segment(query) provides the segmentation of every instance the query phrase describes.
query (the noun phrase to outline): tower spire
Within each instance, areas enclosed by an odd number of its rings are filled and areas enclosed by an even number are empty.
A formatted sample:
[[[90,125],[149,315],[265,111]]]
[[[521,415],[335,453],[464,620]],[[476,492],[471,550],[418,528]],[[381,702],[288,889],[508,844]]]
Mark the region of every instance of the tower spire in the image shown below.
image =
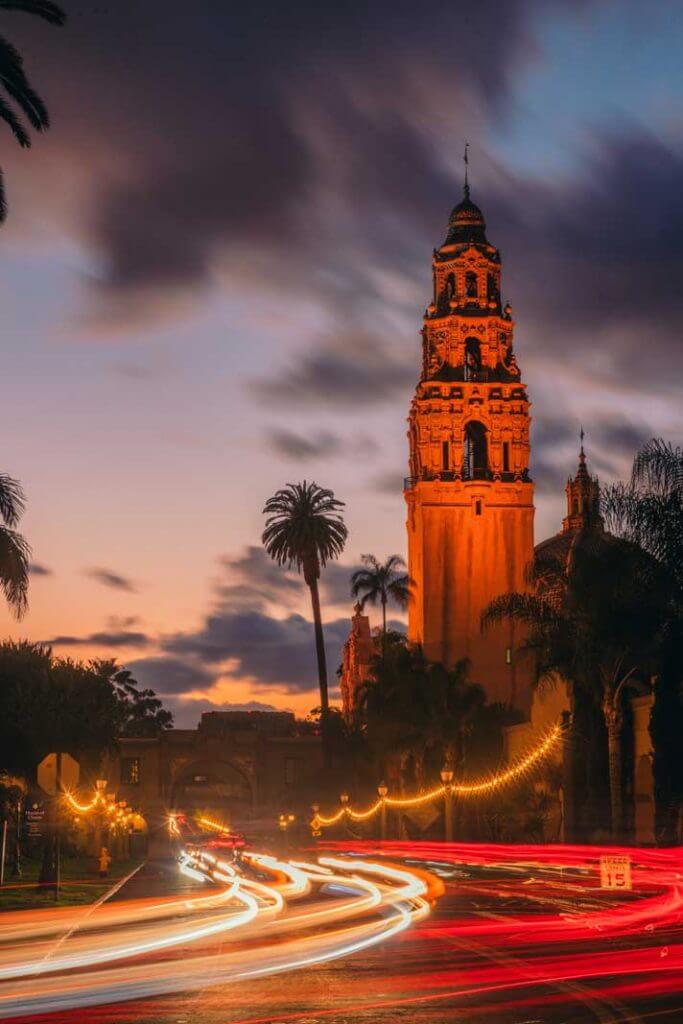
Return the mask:
[[[588,471],[584,446],[585,433],[582,426],[580,432],[580,448],[577,473],[574,478],[569,478],[566,488],[567,502],[567,515],[563,521],[563,533],[573,532],[591,527],[592,528],[603,529],[603,523],[600,513],[600,490],[597,478],[592,478]]]
[[[469,143],[466,139],[465,145],[464,156],[463,158],[465,167],[464,176],[464,195],[466,199],[469,199],[468,164],[469,164],[468,152],[469,148]]]

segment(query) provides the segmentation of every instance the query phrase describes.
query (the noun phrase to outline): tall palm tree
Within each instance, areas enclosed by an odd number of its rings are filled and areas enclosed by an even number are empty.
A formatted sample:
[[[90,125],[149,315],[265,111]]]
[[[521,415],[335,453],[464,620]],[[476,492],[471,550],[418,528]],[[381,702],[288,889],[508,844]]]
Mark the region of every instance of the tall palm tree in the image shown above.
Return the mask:
[[[648,677],[654,654],[654,641],[662,619],[661,578],[651,558],[634,544],[615,542],[612,537],[577,533],[565,561],[558,559],[554,576],[549,561],[539,567],[534,593],[503,595],[490,604],[483,615],[483,626],[509,618],[524,622],[529,632],[524,647],[534,655],[537,685],[553,685],[561,678],[569,683],[573,717],[580,721],[588,721],[592,708],[602,716],[607,739],[610,804],[614,840],[622,839],[625,828],[622,753],[623,702],[627,686]]]
[[[14,529],[19,521],[25,508],[25,499],[23,491],[18,481],[4,474],[0,474],[0,586],[11,609],[18,619],[26,612],[29,577],[29,568],[30,548],[23,536]]]
[[[338,558],[344,548],[348,533],[340,511],[345,503],[336,498],[332,491],[304,481],[278,490],[266,503],[263,511],[267,518],[262,540],[267,553],[280,565],[295,566],[298,572],[303,572],[305,582],[310,590],[314,622],[322,721],[324,734],[329,710],[327,671],[318,583],[321,569],[330,560]]]
[[[410,595],[412,582],[408,574],[404,571],[406,567],[404,559],[398,555],[390,555],[384,563],[380,563],[373,554],[365,554],[360,557],[364,567],[353,573],[351,584],[352,596],[361,598],[361,605],[363,609],[368,602],[374,606],[380,601],[382,609],[382,645],[384,650],[386,643],[386,613],[387,605],[390,601],[402,609],[406,609]]]
[[[683,496],[683,448],[669,443],[660,438],[653,438],[640,449],[635,458],[630,481],[613,485],[603,490],[602,509],[606,522],[615,533],[638,544],[648,552],[662,569],[666,579],[659,592],[667,595],[666,614],[660,633],[650,730],[654,753],[653,764],[655,807],[655,834],[658,842],[667,845],[678,841],[678,826],[683,798],[683,764],[680,755],[680,737],[683,732]]]
[[[30,85],[24,70],[22,56],[10,42],[0,36],[0,84],[7,96],[19,109],[31,126],[38,132],[43,132],[50,126],[49,114],[43,101]],[[0,0],[0,11],[20,11],[34,15],[55,25],[64,25],[65,15],[61,8],[50,0]],[[31,139],[25,124],[20,115],[6,99],[0,96],[0,117],[9,127],[20,146],[28,149],[31,145]],[[0,171],[0,221],[4,220],[7,213],[2,173]]]

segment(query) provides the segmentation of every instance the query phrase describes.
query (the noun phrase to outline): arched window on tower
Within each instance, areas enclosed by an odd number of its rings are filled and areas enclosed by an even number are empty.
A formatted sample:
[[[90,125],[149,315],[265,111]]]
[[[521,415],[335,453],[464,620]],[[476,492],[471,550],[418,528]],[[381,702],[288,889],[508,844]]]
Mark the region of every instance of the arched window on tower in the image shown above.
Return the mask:
[[[474,272],[467,272],[466,277],[466,296],[469,298],[476,298],[478,295],[478,285],[477,274]]]
[[[488,459],[486,429],[482,423],[477,421],[470,421],[465,428],[465,445],[463,471],[464,479],[485,479],[488,474]]]
[[[465,357],[464,374],[465,380],[476,380],[481,370],[482,364],[480,343],[479,340],[473,337],[468,337],[465,342]]]
[[[490,302],[499,302],[499,294],[495,276],[494,274],[488,274],[487,281],[487,297]]]
[[[455,276],[456,275],[452,272],[448,274],[446,288],[449,298],[453,298],[456,291]]]

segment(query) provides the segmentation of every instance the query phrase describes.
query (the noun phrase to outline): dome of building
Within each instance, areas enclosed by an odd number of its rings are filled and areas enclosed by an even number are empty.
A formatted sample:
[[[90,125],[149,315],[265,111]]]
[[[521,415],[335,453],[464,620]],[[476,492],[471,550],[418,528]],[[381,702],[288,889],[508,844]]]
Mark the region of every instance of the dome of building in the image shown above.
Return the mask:
[[[486,237],[486,223],[481,209],[471,200],[469,186],[465,183],[463,200],[453,208],[449,220],[449,230],[445,245],[468,243],[479,243],[488,245]]]
[[[583,551],[588,554],[610,547],[625,545],[627,543],[606,531],[600,511],[600,487],[597,477],[592,477],[588,471],[583,444],[583,430],[577,470],[574,477],[569,478],[566,486],[567,512],[560,532],[536,545],[534,551],[537,565],[552,563],[566,564],[572,552]]]

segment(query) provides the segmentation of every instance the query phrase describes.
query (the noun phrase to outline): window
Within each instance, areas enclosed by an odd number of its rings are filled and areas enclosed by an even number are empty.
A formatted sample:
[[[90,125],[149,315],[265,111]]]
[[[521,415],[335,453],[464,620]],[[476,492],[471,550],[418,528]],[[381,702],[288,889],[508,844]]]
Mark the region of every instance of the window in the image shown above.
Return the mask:
[[[299,759],[295,758],[285,758],[284,767],[284,780],[287,785],[295,785],[299,779]]]
[[[505,663],[510,666],[512,662],[512,649],[508,646],[505,650]]]
[[[140,783],[141,775],[141,758],[123,758],[121,761],[121,783],[128,785],[136,785]]]
[[[480,516],[481,516],[482,512],[482,503],[481,499],[476,499],[475,504],[475,515]]]
[[[487,474],[488,462],[487,450],[486,429],[483,424],[477,421],[472,421],[467,424],[465,431],[465,455],[463,467],[463,474],[466,479],[485,479]]]
[[[447,278],[446,289],[448,297],[451,298],[455,295],[456,288],[455,281],[455,277],[454,273],[450,273]]]
[[[442,441],[442,470],[447,472],[450,468],[450,446],[448,441]]]
[[[510,472],[510,443],[506,441],[507,442],[503,442],[503,472]]]
[[[478,285],[477,274],[473,272],[468,272],[466,275],[466,296],[469,298],[476,298],[478,295]]]
[[[465,342],[465,380],[475,380],[482,367],[481,353],[479,340],[473,337],[468,337]]]

